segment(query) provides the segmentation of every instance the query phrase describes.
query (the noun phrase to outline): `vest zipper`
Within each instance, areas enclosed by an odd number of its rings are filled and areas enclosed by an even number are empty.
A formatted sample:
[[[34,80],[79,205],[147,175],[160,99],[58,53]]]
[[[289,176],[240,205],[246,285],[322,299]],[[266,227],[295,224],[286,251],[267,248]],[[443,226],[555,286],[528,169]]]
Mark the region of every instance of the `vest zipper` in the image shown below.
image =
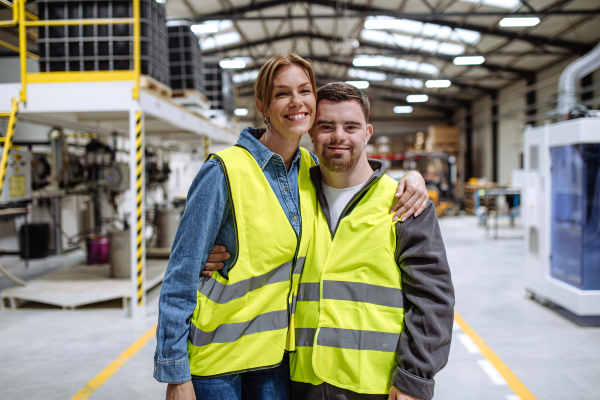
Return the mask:
[[[291,267],[289,280],[290,282],[290,286],[287,297],[288,304],[287,308],[288,320],[288,330],[290,326],[291,314],[291,309],[289,301],[291,297],[289,297],[292,292],[293,288],[293,277],[295,268],[297,263],[299,250],[301,242],[302,234],[302,223],[301,202],[299,190],[299,185],[298,187],[298,209],[300,216],[300,233],[298,234],[291,223],[290,224],[296,236],[297,240],[297,244]]]

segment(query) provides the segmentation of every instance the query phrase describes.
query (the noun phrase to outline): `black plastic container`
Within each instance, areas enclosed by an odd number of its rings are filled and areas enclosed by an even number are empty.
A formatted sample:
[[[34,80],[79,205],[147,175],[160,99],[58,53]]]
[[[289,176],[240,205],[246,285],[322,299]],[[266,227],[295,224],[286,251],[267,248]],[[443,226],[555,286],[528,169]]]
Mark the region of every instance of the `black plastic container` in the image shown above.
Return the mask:
[[[226,114],[233,116],[234,108],[233,84],[231,71],[220,67],[219,62],[221,60],[213,57],[202,57],[204,85],[204,93],[211,102],[211,109],[218,110],[224,110]]]
[[[28,249],[28,259],[35,259],[44,258],[49,255],[50,231],[50,225],[47,223],[35,223],[22,226],[19,232],[19,246],[21,258],[26,258],[26,249]],[[28,233],[27,241],[25,236],[26,230]]]
[[[133,70],[133,24],[114,24],[112,25],[42,26],[38,30],[39,37],[38,41],[40,56],[40,72]],[[165,84],[169,84],[168,57],[168,43],[164,5],[152,0],[140,0],[141,46],[141,72]],[[52,0],[37,0],[40,21],[62,19],[133,18],[133,1],[102,1],[68,0],[57,1]]]
[[[190,28],[191,23],[182,22],[178,25],[168,26],[169,48],[170,87],[174,90],[179,90],[194,89],[202,92],[204,88],[202,73],[201,54],[198,39]]]

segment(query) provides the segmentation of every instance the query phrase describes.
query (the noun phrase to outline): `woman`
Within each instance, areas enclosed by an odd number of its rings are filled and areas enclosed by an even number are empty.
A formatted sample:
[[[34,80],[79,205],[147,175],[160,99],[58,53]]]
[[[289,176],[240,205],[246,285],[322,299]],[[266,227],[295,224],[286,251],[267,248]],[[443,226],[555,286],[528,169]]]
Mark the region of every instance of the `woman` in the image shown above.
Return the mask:
[[[246,128],[241,134],[237,145],[215,155],[204,164],[189,190],[187,206],[174,242],[160,297],[154,375],[157,380],[168,383],[167,399],[289,399],[289,371],[286,350],[293,349],[293,339],[288,338],[290,277],[299,274],[310,238],[306,233],[313,219],[315,195],[307,170],[317,162],[314,156],[298,146],[301,136],[312,127],[316,111],[316,85],[313,70],[308,62],[295,54],[282,54],[272,58],[261,69],[255,88],[256,106],[263,116],[266,129]],[[423,210],[427,198],[421,176],[417,174],[408,177],[419,190],[400,199],[406,204],[398,212]],[[202,272],[204,278],[197,282],[206,261],[218,261],[218,255],[208,256],[214,243],[226,246],[233,257],[221,265],[207,264],[207,270],[221,269],[218,273]],[[400,193],[410,184],[404,179],[399,185]]]

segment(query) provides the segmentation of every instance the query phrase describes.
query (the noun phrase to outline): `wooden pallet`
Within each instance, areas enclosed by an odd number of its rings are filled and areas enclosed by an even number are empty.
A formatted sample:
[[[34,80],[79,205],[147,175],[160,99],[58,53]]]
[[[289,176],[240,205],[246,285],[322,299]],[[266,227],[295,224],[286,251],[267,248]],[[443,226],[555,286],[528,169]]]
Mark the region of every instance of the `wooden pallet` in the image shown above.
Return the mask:
[[[140,87],[150,89],[159,93],[169,98],[171,98],[173,94],[173,90],[166,85],[147,75],[140,75]]]
[[[203,93],[196,89],[174,89],[176,90],[172,90],[173,95],[172,96],[173,98],[186,97],[194,97],[194,96],[198,97],[203,101],[208,101],[208,99]]]

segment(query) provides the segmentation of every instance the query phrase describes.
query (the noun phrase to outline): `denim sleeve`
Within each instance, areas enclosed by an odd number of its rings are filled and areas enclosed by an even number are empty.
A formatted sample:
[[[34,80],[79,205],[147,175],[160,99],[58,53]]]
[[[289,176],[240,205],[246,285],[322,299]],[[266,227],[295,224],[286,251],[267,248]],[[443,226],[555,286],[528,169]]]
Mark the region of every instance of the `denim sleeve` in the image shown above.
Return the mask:
[[[398,264],[402,271],[402,287],[405,298],[404,328],[401,333],[399,349],[397,354],[399,365],[393,373],[393,385],[405,393],[426,400],[432,399],[434,392],[434,375],[445,366],[449,356],[454,310],[454,291],[445,249],[433,204],[430,200],[420,218],[409,217],[404,223],[397,223],[398,237]]]
[[[194,180],[188,192],[186,208],[176,234],[160,294],[157,333],[157,344],[154,360],[154,378],[160,382],[169,383],[183,383],[191,380],[191,375],[188,357],[187,342],[190,320],[197,303],[197,288],[201,272],[230,208],[227,185],[222,167],[217,160],[211,159],[203,165]]]

